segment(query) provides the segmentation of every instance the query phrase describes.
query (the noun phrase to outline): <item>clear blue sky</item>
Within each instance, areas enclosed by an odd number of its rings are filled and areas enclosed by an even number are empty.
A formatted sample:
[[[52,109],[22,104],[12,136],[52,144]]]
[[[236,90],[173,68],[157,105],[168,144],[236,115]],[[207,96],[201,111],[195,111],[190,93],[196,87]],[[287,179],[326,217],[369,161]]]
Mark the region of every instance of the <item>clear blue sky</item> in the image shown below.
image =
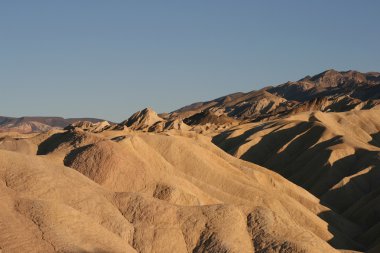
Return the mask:
[[[150,106],[159,112],[170,111],[193,102],[206,100],[237,91],[247,91],[304,77],[332,68],[339,70],[380,71],[380,1],[323,0],[317,1],[293,0],[281,1],[225,1],[221,0],[161,1],[130,1],[102,0],[28,1],[9,0],[0,2],[0,115],[14,116],[35,115],[55,115],[67,117],[89,116],[121,121],[137,110]]]

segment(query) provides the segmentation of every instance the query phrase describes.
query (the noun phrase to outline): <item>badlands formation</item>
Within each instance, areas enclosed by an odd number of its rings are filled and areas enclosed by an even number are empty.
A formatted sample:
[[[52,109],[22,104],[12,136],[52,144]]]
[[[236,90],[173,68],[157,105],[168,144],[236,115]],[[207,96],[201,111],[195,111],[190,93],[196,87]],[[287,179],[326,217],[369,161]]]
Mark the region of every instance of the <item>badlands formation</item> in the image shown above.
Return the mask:
[[[0,244],[3,252],[337,252],[334,248],[361,248],[353,239],[360,231],[359,227],[320,203],[317,198],[273,172],[257,165],[234,158],[213,145],[208,138],[194,133],[167,132],[160,134],[133,132],[129,130],[106,130],[101,133],[93,133],[77,129],[42,134],[29,138],[2,140],[0,154],[1,192],[2,202]]]
[[[242,252],[277,253],[380,252],[380,189],[378,184],[380,164],[380,73],[339,72],[331,70],[315,76],[252,92],[231,94],[211,101],[197,103],[166,114],[158,114],[148,107],[119,124],[97,120],[83,120],[59,127],[49,127],[40,131],[23,131],[15,128],[17,121],[7,121],[0,136],[0,252],[185,252],[238,253]]]

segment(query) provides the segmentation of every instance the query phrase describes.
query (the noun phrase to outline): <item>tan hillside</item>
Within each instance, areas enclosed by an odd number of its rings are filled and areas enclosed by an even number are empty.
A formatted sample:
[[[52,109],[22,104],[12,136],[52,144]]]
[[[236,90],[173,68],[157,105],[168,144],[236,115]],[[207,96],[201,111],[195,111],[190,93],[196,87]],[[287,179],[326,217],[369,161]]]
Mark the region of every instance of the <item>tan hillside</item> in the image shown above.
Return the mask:
[[[37,252],[193,252],[337,252],[333,247],[344,249],[360,249],[360,245],[351,239],[361,234],[360,228],[329,209],[319,204],[319,200],[301,188],[265,168],[234,158],[211,144],[209,139],[190,132],[181,134],[170,132],[159,134],[114,130],[108,130],[96,134],[79,129],[36,136],[26,140],[13,140],[20,147],[35,146],[39,155],[25,155],[22,149],[11,151],[0,151],[0,191],[3,201],[1,215],[0,246],[5,253],[33,249]],[[8,149],[8,145],[1,148]]]
[[[239,92],[205,102],[195,103],[170,113],[158,114],[150,108],[139,111],[119,124],[91,118],[67,119],[56,117],[0,117],[0,195],[1,199],[0,226],[0,252],[131,252],[148,253],[185,252],[236,253],[240,252],[277,253],[379,252],[380,246],[380,134],[380,74],[376,72],[362,73],[355,71],[340,72],[330,69],[317,75],[305,77],[298,81],[244,93]]]
[[[213,142],[234,156],[259,164],[275,171],[319,197],[322,203],[332,208],[360,226],[366,233],[357,239],[370,248],[378,243],[380,218],[376,213],[379,193],[380,189],[378,185],[380,164],[380,111],[376,109],[337,113],[323,113],[319,111],[298,114],[285,119],[259,123],[244,124],[224,132],[214,137]]]

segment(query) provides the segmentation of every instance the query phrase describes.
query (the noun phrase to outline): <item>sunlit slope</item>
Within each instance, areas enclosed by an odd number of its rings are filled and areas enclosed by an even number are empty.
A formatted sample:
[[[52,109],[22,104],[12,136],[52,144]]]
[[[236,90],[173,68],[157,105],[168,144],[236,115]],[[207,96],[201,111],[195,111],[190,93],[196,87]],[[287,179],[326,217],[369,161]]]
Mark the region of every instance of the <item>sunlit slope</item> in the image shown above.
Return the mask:
[[[376,200],[380,189],[378,184],[380,177],[379,171],[380,167],[380,141],[379,137],[380,125],[380,112],[377,108],[372,110],[353,111],[341,113],[329,113],[315,112],[299,114],[282,120],[276,120],[263,123],[241,125],[214,137],[213,142],[229,153],[235,156],[261,165],[275,171],[319,197],[323,203],[329,206],[360,226],[373,236],[363,236],[358,239],[371,247],[379,235],[375,228],[380,221],[380,217],[375,213],[378,207]]]
[[[37,145],[39,156],[22,154],[18,152],[0,151],[1,195],[4,200],[1,220],[0,247],[10,252],[21,251],[33,247],[38,252],[60,251],[113,252],[218,252],[336,252],[329,243],[338,248],[361,248],[351,238],[361,233],[359,228],[320,204],[317,198],[278,175],[259,166],[232,157],[210,143],[208,139],[197,135],[184,136],[165,134],[152,134],[111,131],[95,134],[79,131],[68,131],[61,133],[54,133],[46,138],[34,137],[28,141]],[[317,215],[324,216],[324,221]]]

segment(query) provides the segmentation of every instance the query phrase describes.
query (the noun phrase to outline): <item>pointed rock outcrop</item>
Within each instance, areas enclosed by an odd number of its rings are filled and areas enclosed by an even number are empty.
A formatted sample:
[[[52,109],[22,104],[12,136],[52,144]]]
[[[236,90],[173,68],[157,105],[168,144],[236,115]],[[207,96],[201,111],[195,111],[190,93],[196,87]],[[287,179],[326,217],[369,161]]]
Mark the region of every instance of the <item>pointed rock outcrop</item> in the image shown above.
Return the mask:
[[[121,125],[125,125],[131,129],[134,130],[148,130],[151,126],[160,121],[163,121],[163,119],[157,115],[157,114],[153,109],[149,107],[135,113],[127,120],[122,122]]]

